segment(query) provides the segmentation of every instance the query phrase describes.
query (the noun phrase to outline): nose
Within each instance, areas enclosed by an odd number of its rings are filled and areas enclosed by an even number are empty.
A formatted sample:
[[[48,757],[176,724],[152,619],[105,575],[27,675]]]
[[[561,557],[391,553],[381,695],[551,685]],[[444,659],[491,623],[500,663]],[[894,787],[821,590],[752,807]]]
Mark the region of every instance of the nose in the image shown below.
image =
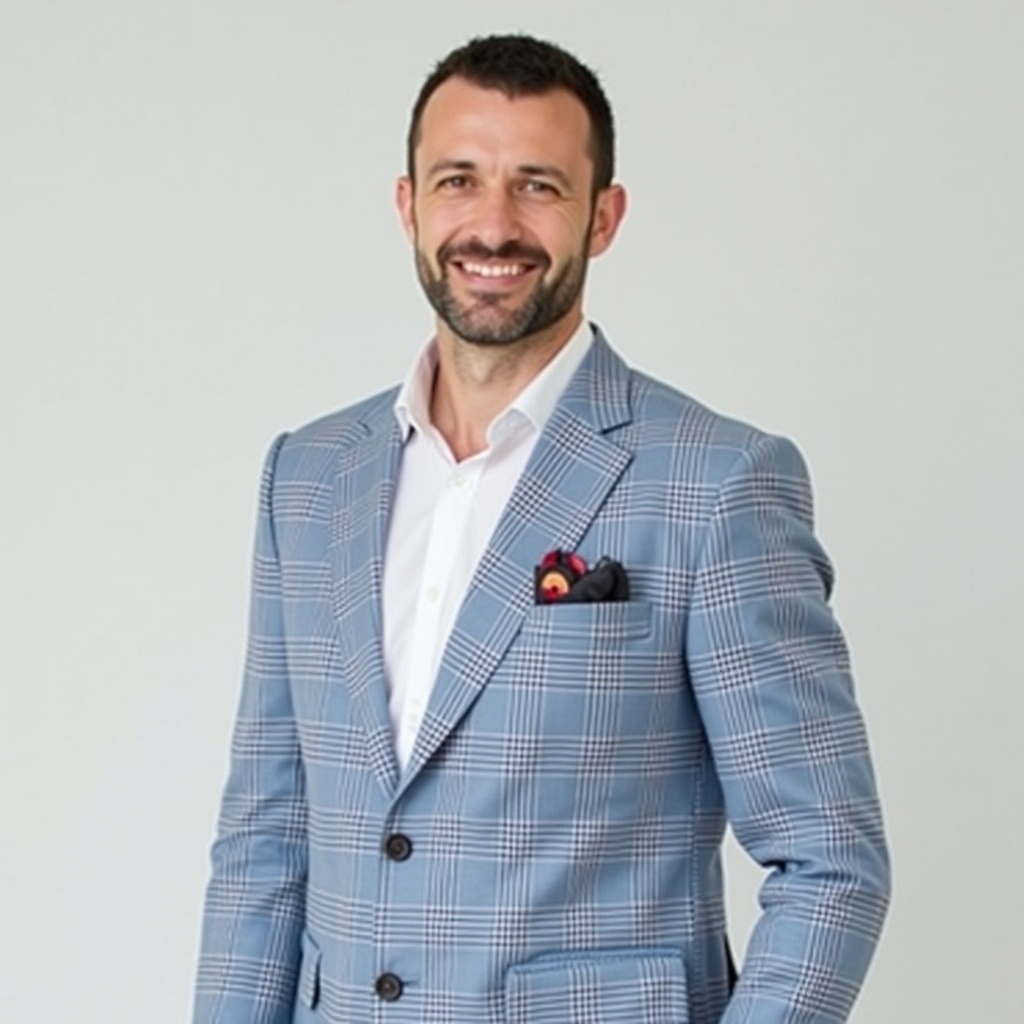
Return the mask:
[[[474,208],[472,231],[479,241],[492,250],[498,250],[504,243],[521,238],[521,226],[514,197],[503,187],[493,187],[481,190]]]

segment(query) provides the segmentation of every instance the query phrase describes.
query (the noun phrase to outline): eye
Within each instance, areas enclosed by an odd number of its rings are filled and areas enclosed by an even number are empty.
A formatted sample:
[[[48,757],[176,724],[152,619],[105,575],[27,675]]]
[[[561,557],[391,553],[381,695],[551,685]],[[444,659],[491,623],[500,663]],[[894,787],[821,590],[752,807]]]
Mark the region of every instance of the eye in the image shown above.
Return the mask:
[[[550,182],[538,179],[528,179],[521,184],[521,190],[529,194],[555,196],[559,194],[557,189]]]
[[[441,190],[452,191],[456,191],[468,187],[470,183],[470,179],[467,175],[459,174],[454,174],[438,180],[437,188]]]

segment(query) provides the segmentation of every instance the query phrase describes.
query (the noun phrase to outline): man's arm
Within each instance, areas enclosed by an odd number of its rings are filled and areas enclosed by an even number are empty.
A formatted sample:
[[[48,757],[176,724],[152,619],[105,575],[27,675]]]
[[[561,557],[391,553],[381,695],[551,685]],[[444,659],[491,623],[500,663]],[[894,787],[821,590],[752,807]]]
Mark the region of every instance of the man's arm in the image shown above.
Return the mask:
[[[831,585],[831,566],[812,533],[810,490],[803,461],[791,443],[765,436],[739,456],[722,484],[699,565],[687,637],[689,668],[733,830],[743,847],[770,872],[759,894],[763,912],[753,931],[743,968],[721,1024],[834,1024],[845,1021],[869,964],[888,905],[890,877],[880,811],[862,718],[854,699],[845,644],[827,603]]]
[[[288,679],[281,607],[280,570],[271,509],[274,471],[283,436],[271,447],[263,471],[253,571],[249,637],[242,693],[233,736],[230,771],[223,797],[217,839],[212,850],[212,874],[206,898],[195,1005],[194,1024],[286,1024],[291,1021],[299,960],[300,937],[304,920],[306,867],[306,807],[304,783]]]

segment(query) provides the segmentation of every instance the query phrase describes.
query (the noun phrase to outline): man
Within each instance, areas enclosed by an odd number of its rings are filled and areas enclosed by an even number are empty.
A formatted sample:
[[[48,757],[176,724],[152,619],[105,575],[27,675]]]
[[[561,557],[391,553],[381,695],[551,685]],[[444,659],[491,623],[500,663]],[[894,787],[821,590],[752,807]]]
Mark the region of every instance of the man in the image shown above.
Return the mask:
[[[560,49],[524,36],[478,39],[448,56],[424,85],[410,124],[408,174],[398,182],[397,203],[438,327],[402,386],[277,440],[266,461],[255,559],[251,640],[207,902],[195,1021],[202,1023],[366,1022],[771,1024],[844,1021],[868,964],[887,905],[888,866],[868,752],[841,636],[827,606],[831,569],[813,535],[805,468],[791,444],[720,416],[626,366],[581,313],[586,263],[611,245],[625,210],[625,193],[613,180],[612,114],[593,74]],[[767,869],[762,914],[737,980],[725,936],[720,850],[726,815],[742,845]]]

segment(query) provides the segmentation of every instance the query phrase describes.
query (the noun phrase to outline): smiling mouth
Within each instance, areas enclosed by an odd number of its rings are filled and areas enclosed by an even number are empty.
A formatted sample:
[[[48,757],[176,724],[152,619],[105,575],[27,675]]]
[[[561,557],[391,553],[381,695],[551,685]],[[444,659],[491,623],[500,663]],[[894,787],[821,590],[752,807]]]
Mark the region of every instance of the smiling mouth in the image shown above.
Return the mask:
[[[469,285],[486,290],[490,288],[515,288],[533,271],[537,269],[538,264],[531,262],[523,262],[512,260],[483,261],[475,259],[455,259],[451,261]]]
[[[474,260],[454,260],[452,261],[464,274],[493,280],[504,279],[514,279],[522,276],[534,268],[534,264],[517,262],[482,262]]]
[[[484,263],[473,261],[465,260],[463,261],[456,261],[464,272],[478,276],[495,278],[504,277],[515,277],[520,276],[531,269],[531,265],[520,263]]]

